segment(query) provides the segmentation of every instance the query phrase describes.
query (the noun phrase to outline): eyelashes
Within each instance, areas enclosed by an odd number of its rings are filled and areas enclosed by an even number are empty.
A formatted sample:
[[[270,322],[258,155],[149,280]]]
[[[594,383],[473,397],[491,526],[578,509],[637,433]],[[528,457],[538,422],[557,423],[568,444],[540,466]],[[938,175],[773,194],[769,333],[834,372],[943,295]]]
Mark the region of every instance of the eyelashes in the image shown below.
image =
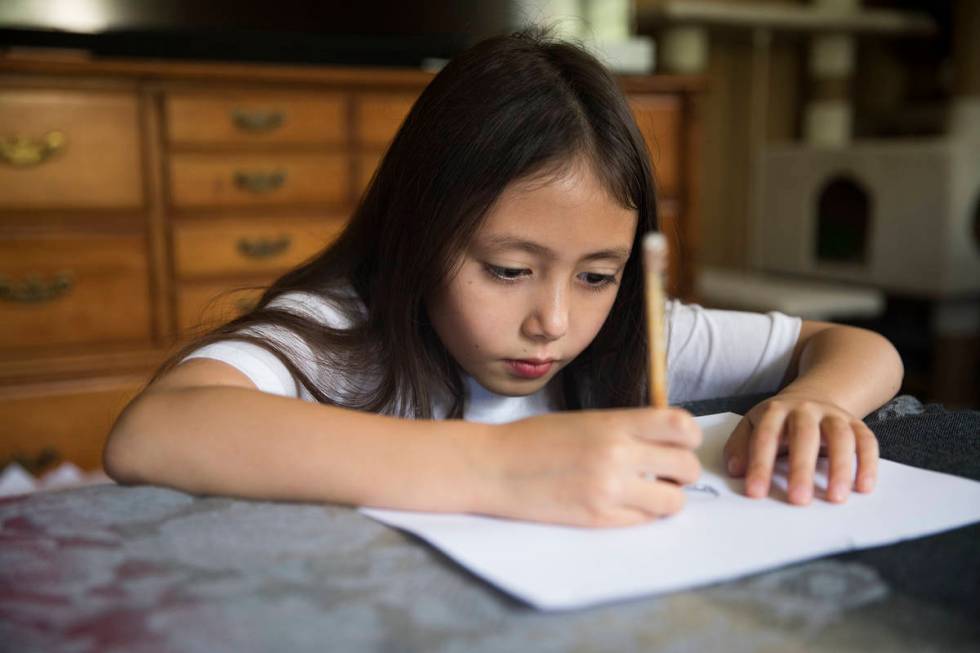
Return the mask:
[[[531,276],[531,270],[524,268],[513,268],[484,264],[483,269],[491,279],[507,284],[515,284],[522,278]],[[619,284],[616,275],[612,275],[589,272],[579,274],[588,290],[598,292]]]
[[[530,270],[518,268],[510,268],[486,264],[483,269],[493,278],[509,282],[517,281],[520,277],[530,275]]]

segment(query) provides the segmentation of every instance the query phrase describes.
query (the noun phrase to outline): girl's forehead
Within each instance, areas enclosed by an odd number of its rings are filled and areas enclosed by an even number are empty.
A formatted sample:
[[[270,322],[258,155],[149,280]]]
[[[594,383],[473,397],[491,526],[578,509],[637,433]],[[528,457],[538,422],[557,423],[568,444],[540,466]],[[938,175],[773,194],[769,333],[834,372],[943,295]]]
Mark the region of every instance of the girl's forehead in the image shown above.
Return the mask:
[[[518,234],[556,240],[573,240],[582,238],[631,244],[636,227],[637,211],[622,205],[606,188],[589,165],[574,165],[553,174],[515,182],[508,185],[491,208],[478,233],[478,238],[492,239],[501,234]]]
[[[517,210],[504,216],[505,211],[485,223],[472,242],[471,252],[478,256],[513,254],[532,257],[543,261],[576,263],[585,259],[603,259],[625,263],[632,248],[636,224],[636,212],[613,203],[605,205],[605,210],[600,210],[587,204],[580,204],[575,209],[565,210],[559,204],[545,204],[532,211]]]
[[[596,173],[595,164],[590,158],[583,154],[578,154],[567,160],[554,162],[546,164],[534,172],[524,177],[511,181],[505,189],[504,193],[519,194],[532,193],[545,187],[551,187],[558,190],[566,190],[572,192],[583,189],[594,190],[604,188],[599,175]]]

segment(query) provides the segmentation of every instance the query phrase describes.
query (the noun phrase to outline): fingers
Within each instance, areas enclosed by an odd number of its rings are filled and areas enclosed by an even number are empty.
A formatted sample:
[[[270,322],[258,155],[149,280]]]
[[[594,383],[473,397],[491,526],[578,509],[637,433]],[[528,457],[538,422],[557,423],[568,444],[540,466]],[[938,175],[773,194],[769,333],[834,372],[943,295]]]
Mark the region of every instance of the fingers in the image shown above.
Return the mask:
[[[869,427],[859,420],[855,420],[852,424],[855,436],[858,464],[856,480],[856,489],[861,493],[871,492],[876,484],[879,450],[877,439]]]
[[[811,403],[786,408],[775,402],[765,406],[755,418],[760,423],[753,429],[747,415],[733,431],[725,448],[726,463],[732,476],[742,473],[742,465],[746,465],[746,495],[755,498],[767,497],[770,489],[775,461],[782,441],[789,451],[788,498],[792,504],[805,505],[812,500],[817,459],[823,452],[828,456],[827,500],[837,503],[846,501],[853,487],[862,492],[871,492],[877,480],[878,444],[873,432],[860,420],[840,411],[814,410]],[[857,460],[857,474],[853,471],[856,456]]]
[[[701,465],[696,455],[690,450],[674,447],[656,446],[654,447],[642,447],[637,454],[637,475],[641,476],[645,473],[652,473],[659,479],[668,480],[680,485],[684,485],[696,482],[701,474]]]
[[[686,498],[681,486],[665,480],[650,480],[641,478],[639,474],[632,474],[627,472],[595,479],[588,484],[578,517],[572,521],[581,525],[593,527],[625,526],[646,522],[677,513],[683,508]]]
[[[622,506],[601,514],[592,514],[579,520],[573,521],[572,524],[594,528],[604,528],[625,527],[644,524],[668,514],[657,514],[641,509],[628,506]]]
[[[749,442],[746,479],[746,495],[755,498],[761,498],[768,495],[771,482],[772,472],[779,446],[779,442],[783,429],[786,412],[780,408],[772,405],[764,413],[758,425],[752,434]]]
[[[877,481],[878,444],[874,435],[862,421],[833,405],[810,401],[769,401],[758,406],[737,424],[724,448],[725,465],[732,476],[745,476],[745,492],[750,497],[761,498],[769,495],[776,460],[781,448],[788,451],[788,501],[796,505],[807,505],[814,498],[817,458],[824,453],[828,456],[827,500],[835,503],[846,501],[854,487],[860,492],[870,492]],[[618,489],[615,502],[599,502],[614,511],[594,512],[603,523],[638,523],[677,512],[684,504],[685,496],[681,487],[698,481],[702,467],[691,449],[701,444],[702,432],[690,413],[677,409],[632,409],[628,411],[602,411],[595,426],[604,434],[618,434],[607,442],[609,455],[599,456],[611,465],[604,472],[614,472]],[[656,478],[642,478],[644,473]]]
[[[748,416],[742,418],[730,436],[724,447],[723,456],[725,467],[730,475],[734,477],[739,477],[744,475],[746,471],[748,458],[748,445],[752,434],[753,426]]]
[[[832,502],[838,503],[846,500],[850,493],[852,484],[855,449],[855,435],[852,429],[852,425],[842,418],[836,417],[825,420],[822,425],[822,429],[829,459],[829,474],[827,490],[827,499]]]
[[[789,463],[788,496],[791,503],[802,505],[809,503],[813,494],[813,478],[820,447],[820,423],[817,417],[808,411],[793,411],[789,416],[787,423],[787,438],[789,445]]]
[[[693,449],[701,445],[702,437],[702,431],[699,425],[690,413],[682,409],[674,408],[661,409],[645,408],[634,411],[638,419],[631,419],[629,432],[635,437],[647,441]]]
[[[823,442],[829,458],[828,501],[839,502],[847,499],[852,483],[855,452],[858,461],[856,488],[865,493],[873,488],[877,476],[878,446],[875,436],[860,420],[849,420],[839,415],[829,416],[806,410],[780,410],[776,407],[767,411],[754,433],[744,420],[731,435],[735,442],[726,448],[726,454],[734,458],[743,447],[749,451],[748,478],[755,482],[762,478],[766,484],[763,496],[768,495],[773,463],[784,431],[789,447],[789,501],[802,506],[812,500],[817,456]],[[590,507],[574,523],[595,527],[611,527],[636,525],[675,514],[685,506],[686,496],[682,486],[696,481],[702,469],[690,450],[668,445],[649,446],[637,443],[624,451],[631,466],[638,467],[632,474],[620,464],[615,473],[596,486],[603,489],[585,504]],[[643,479],[639,471],[647,471],[656,475],[656,480]]]
[[[681,487],[672,483],[660,481],[652,482],[638,478],[631,482],[627,488],[628,496],[625,503],[630,507],[644,513],[648,520],[676,514],[684,507],[686,500],[685,493]]]

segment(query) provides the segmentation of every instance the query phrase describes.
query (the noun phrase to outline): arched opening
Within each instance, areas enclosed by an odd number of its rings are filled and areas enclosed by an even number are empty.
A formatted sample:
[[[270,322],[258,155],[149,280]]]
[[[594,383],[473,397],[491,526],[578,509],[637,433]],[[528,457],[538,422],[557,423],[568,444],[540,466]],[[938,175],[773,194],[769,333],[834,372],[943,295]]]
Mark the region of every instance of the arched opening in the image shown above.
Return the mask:
[[[871,223],[870,208],[871,203],[868,194],[857,181],[845,176],[836,176],[826,183],[818,196],[816,229],[817,233],[815,254],[818,262],[849,263],[863,264],[867,262]]]

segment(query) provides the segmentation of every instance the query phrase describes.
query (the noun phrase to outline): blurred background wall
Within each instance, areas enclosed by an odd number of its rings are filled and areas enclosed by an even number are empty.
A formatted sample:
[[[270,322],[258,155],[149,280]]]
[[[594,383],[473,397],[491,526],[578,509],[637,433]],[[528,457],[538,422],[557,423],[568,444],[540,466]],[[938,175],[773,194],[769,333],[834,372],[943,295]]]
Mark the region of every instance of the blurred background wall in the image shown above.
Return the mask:
[[[657,37],[658,70],[706,74],[710,85],[703,104],[704,128],[699,260],[700,298],[703,303],[752,310],[776,310],[872,328],[886,335],[898,346],[906,365],[905,391],[950,405],[980,406],[980,137],[980,5],[966,1],[865,0],[759,1],[637,0],[639,30]]]

